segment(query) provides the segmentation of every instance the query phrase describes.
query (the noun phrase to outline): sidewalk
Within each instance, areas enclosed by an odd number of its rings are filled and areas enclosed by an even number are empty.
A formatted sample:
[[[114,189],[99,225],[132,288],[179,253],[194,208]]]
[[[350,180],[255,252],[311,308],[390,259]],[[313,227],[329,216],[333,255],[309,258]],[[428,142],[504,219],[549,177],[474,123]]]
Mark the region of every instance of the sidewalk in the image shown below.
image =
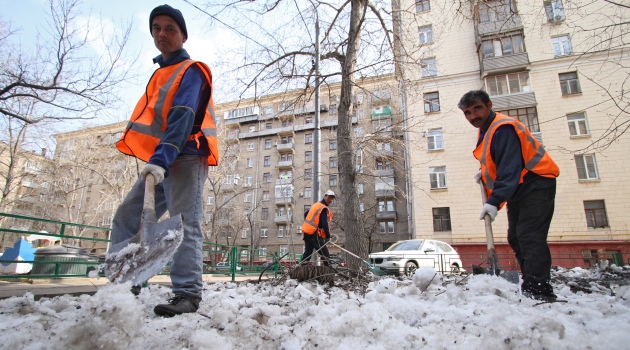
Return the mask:
[[[76,296],[84,294],[93,295],[100,288],[109,283],[108,278],[103,277],[99,278],[69,278],[47,279],[34,279],[26,281],[14,281],[0,280],[0,300],[14,296],[21,296],[28,292],[34,295],[35,301],[43,297],[53,297],[66,294]],[[228,282],[233,280],[230,275],[220,275],[204,274],[203,279],[204,283]],[[169,286],[171,285],[170,276],[160,276],[152,277],[149,281],[150,284],[159,284]],[[258,282],[258,274],[253,275],[236,275],[235,282],[251,281]],[[263,276],[263,280],[269,277]]]

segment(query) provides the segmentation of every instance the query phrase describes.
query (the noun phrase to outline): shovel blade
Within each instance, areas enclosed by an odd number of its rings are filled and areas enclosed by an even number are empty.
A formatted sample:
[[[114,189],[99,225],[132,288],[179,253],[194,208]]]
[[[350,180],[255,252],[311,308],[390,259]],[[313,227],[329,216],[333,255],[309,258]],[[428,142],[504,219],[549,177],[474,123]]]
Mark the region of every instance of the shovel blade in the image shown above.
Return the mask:
[[[183,224],[180,214],[158,223],[145,222],[142,226],[142,234],[138,234],[124,241],[112,246],[108,252],[106,258],[104,271],[109,280],[115,283],[123,283],[131,281],[133,285],[141,284],[162,271],[176,252],[183,239]]]
[[[484,274],[493,275],[498,276],[506,280],[511,283],[518,284],[520,280],[520,276],[518,271],[514,270],[501,270],[497,268],[493,270],[492,268],[486,268],[473,264],[472,267],[473,275]]]

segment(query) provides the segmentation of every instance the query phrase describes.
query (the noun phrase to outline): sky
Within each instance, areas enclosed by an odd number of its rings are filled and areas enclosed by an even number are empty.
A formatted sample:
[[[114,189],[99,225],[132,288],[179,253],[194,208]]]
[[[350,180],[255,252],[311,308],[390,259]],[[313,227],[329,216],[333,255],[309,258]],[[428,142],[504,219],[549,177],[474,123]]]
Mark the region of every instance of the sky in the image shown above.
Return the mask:
[[[136,81],[129,81],[128,86],[120,91],[120,95],[125,100],[125,105],[120,112],[122,120],[126,120],[141,95],[152,72],[158,66],[153,64],[152,58],[159,54],[153,43],[149,28],[149,14],[153,8],[166,3],[182,11],[185,19],[189,37],[183,47],[190,53],[192,58],[206,63],[212,68],[222,47],[235,45],[236,41],[231,34],[230,30],[211,20],[209,16],[182,0],[118,0],[98,1],[84,0],[80,5],[78,23],[84,23],[89,20],[91,24],[102,21],[104,30],[94,31],[95,35],[110,35],[123,24],[132,23],[133,29],[131,34],[129,47],[132,57],[138,57],[140,78]],[[45,30],[48,17],[48,0],[22,0],[18,1],[0,0],[2,7],[0,18],[3,22],[10,22],[12,29],[18,29],[15,39],[24,47],[28,48],[34,45],[37,32]],[[201,6],[204,1],[196,0],[189,0],[190,3]],[[216,78],[221,72],[213,70],[213,74]],[[95,50],[101,49],[95,46]]]
[[[168,287],[152,284],[136,297],[130,293],[130,284],[107,284],[94,295],[64,296],[35,300],[32,294],[0,300],[0,349],[222,349],[349,349],[467,349],[623,349],[630,343],[630,286],[606,285],[605,279],[611,275],[599,270],[575,269],[552,271],[555,291],[565,303],[541,303],[520,296],[518,286],[498,277],[486,275],[468,276],[441,276],[428,266],[417,270],[412,279],[380,278],[369,285],[364,294],[342,286],[338,280],[332,289],[308,282],[299,283],[292,279],[276,285],[267,280],[259,284],[224,282],[204,285],[203,298],[198,312],[166,318],[155,315],[152,309],[171,295]],[[570,286],[580,279],[596,279],[582,291],[572,292]],[[625,267],[626,277],[630,267]]]

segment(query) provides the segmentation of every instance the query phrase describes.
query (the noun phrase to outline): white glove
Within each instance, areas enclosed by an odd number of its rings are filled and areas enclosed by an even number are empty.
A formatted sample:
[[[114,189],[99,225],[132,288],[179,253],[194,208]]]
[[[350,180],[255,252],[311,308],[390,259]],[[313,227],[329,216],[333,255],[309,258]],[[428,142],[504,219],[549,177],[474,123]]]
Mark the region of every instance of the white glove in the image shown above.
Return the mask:
[[[164,180],[165,174],[165,169],[160,166],[151,164],[146,164],[141,171],[140,176],[142,180],[146,180],[146,175],[150,173],[154,176],[155,182],[156,185],[160,183]]]
[[[483,221],[486,214],[490,216],[492,222],[494,221],[496,217],[498,212],[498,208],[493,205],[487,203],[483,206],[479,219]]]
[[[481,179],[482,175],[481,174],[481,170],[479,170],[478,173],[477,172],[474,176],[474,179],[477,184],[480,184]]]

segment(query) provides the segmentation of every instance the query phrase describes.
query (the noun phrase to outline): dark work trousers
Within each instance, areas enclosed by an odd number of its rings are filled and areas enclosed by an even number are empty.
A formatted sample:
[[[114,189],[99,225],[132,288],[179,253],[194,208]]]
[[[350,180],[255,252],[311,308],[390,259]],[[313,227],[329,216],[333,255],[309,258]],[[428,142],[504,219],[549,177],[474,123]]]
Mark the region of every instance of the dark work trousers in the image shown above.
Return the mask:
[[[553,293],[553,289],[550,283],[551,255],[547,241],[548,233],[554,210],[556,187],[547,188],[533,191],[517,201],[509,201],[507,209],[508,221],[508,242],[514,251],[523,275],[522,290],[533,294],[548,295]]]
[[[319,251],[320,256],[322,256],[325,266],[329,266],[329,259],[330,255],[328,249],[328,247],[324,245],[325,243],[324,239],[320,237],[316,234],[310,235],[304,234],[305,250],[303,255],[301,261],[309,260],[314,251],[322,247]]]

